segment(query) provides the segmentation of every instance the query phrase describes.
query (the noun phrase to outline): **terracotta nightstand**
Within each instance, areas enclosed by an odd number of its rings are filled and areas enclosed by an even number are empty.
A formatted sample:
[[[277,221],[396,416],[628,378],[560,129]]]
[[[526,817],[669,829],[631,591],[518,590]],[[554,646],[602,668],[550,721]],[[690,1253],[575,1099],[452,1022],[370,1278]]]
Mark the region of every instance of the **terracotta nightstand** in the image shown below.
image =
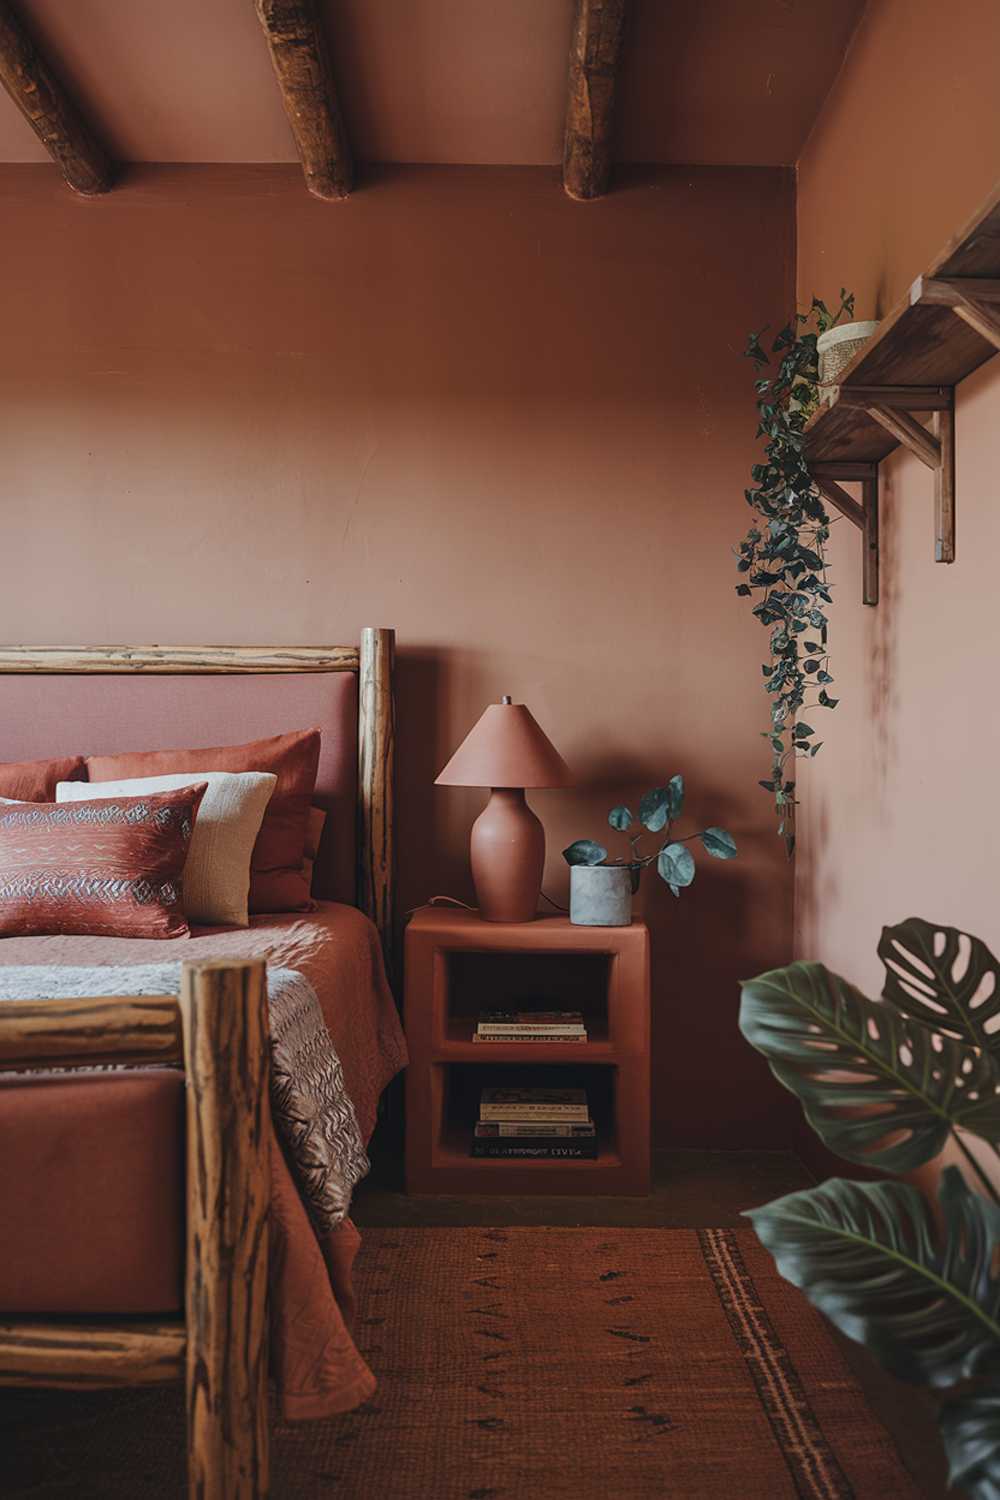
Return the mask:
[[[563,916],[513,924],[483,922],[475,912],[426,907],[414,915],[405,934],[405,1023],[411,1060],[406,1075],[406,1182],[410,1193],[509,1193],[647,1194],[649,1190],[650,1038],[649,933],[642,922],[619,928],[574,926]],[[597,1160],[505,1160],[472,1158],[469,1152],[482,1086],[586,1086],[599,1140]],[[589,1036],[586,1043],[477,1043],[472,1041],[480,1009],[509,1008],[528,1000],[551,1007],[583,1011]]]

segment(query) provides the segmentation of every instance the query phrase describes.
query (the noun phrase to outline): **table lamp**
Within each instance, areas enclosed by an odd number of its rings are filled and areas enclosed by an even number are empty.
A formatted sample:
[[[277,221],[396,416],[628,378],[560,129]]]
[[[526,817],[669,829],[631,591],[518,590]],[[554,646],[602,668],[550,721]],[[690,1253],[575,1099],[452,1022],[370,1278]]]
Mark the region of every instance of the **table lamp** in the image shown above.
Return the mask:
[[[480,917],[491,922],[520,922],[533,920],[537,913],[545,855],[544,827],[526,803],[524,788],[563,788],[573,785],[573,775],[526,707],[504,696],[499,703],[490,704],[435,781],[439,785],[490,787],[490,799],[471,830],[470,859]]]

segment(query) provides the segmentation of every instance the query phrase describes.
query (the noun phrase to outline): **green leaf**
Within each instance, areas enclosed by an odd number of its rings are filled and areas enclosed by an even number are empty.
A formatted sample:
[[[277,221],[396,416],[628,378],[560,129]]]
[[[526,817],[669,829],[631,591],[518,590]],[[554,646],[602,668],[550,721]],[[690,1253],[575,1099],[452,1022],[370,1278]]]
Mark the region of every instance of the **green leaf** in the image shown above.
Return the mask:
[[[942,1405],[938,1420],[944,1446],[949,1462],[949,1483],[960,1488],[971,1500],[996,1500],[1000,1493],[1000,1381],[995,1380],[981,1390],[957,1396]]]
[[[913,917],[883,930],[877,951],[887,973],[882,997],[903,1013],[946,1035],[971,1043],[1000,1059],[1000,965],[985,943],[958,930]]]
[[[696,868],[693,856],[686,845],[675,842],[666,846],[661,850],[657,860],[658,873],[671,888],[689,886],[695,878]]]
[[[608,821],[610,826],[618,831],[626,831],[631,825],[633,818],[631,811],[625,805],[618,805],[608,813]]]
[[[711,827],[700,833],[700,839],[707,853],[717,858],[726,860],[735,858],[737,854],[737,847],[735,841],[729,832],[719,827]]]
[[[938,1155],[953,1127],[960,1127],[990,1141],[1000,1141],[1000,1070],[990,1057],[954,1039],[934,1036],[884,1003],[872,1001],[820,963],[797,963],[762,975],[743,985],[739,1024],[744,1037],[764,1055],[777,1079],[800,1098],[808,1122],[828,1148],[853,1163],[904,1173]]]
[[[668,807],[670,820],[676,820],[682,813],[684,802],[684,782],[682,774],[676,774],[671,778],[667,788],[668,794]]]
[[[584,839],[576,841],[562,851],[563,857],[570,866],[577,865],[591,866],[601,864],[607,857],[607,849],[593,841]]]
[[[1000,1209],[969,1190],[955,1166],[944,1171],[939,1197],[945,1230],[939,1238],[930,1206],[916,1189],[900,1183],[863,1183],[834,1178],[817,1187],[789,1195],[748,1213],[759,1239],[774,1256],[779,1272],[797,1287],[847,1336],[865,1345],[891,1373],[905,1380],[938,1388],[1000,1369],[1000,1283],[989,1267],[1000,1236]]]
[[[645,828],[652,832],[660,832],[668,821],[670,801],[670,791],[668,786],[656,787],[644,794],[640,801],[639,818]]]
[[[795,724],[794,731],[794,737],[797,739],[804,739],[809,737],[815,733],[812,727],[804,722],[800,721]]]

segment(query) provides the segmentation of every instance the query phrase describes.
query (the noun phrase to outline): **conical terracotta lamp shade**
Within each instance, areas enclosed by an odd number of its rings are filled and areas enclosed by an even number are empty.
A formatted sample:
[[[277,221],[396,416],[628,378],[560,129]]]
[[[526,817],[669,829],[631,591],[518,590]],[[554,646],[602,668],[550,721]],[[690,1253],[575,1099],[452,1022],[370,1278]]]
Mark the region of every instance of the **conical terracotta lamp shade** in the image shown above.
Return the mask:
[[[485,921],[520,922],[536,918],[545,856],[544,828],[524,800],[525,787],[567,787],[573,785],[573,775],[526,707],[506,698],[488,707],[436,780],[436,785],[489,786],[492,793],[485,809],[472,827],[470,857],[479,911]]]

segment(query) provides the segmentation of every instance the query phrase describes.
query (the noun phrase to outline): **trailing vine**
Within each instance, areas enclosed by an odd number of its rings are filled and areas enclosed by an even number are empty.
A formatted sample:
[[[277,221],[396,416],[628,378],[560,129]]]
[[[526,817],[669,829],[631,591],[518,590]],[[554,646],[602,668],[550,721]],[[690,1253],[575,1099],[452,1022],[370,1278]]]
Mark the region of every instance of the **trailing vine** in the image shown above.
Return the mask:
[[[839,701],[827,692],[834,679],[829,666],[827,605],[832,604],[826,554],[831,522],[806,463],[804,428],[818,401],[817,336],[853,313],[854,296],[842,289],[839,309],[834,314],[815,296],[808,313],[799,314],[775,336],[768,355],[761,343],[762,333],[751,333],[745,354],[756,366],[757,436],[766,438],[764,462],[752,466],[753,487],[744,491],[754,519],[738,549],[738,571],[745,576],[735,590],[741,596],[756,597],[752,612],[769,631],[770,660],[761,666],[770,701],[770,728],[762,733],[772,751],[772,774],[759,784],[774,797],[779,831],[791,855],[795,841],[795,760],[814,757],[823,744],[805,715],[814,709],[833,709]],[[760,374],[773,356],[779,360],[771,375]]]

